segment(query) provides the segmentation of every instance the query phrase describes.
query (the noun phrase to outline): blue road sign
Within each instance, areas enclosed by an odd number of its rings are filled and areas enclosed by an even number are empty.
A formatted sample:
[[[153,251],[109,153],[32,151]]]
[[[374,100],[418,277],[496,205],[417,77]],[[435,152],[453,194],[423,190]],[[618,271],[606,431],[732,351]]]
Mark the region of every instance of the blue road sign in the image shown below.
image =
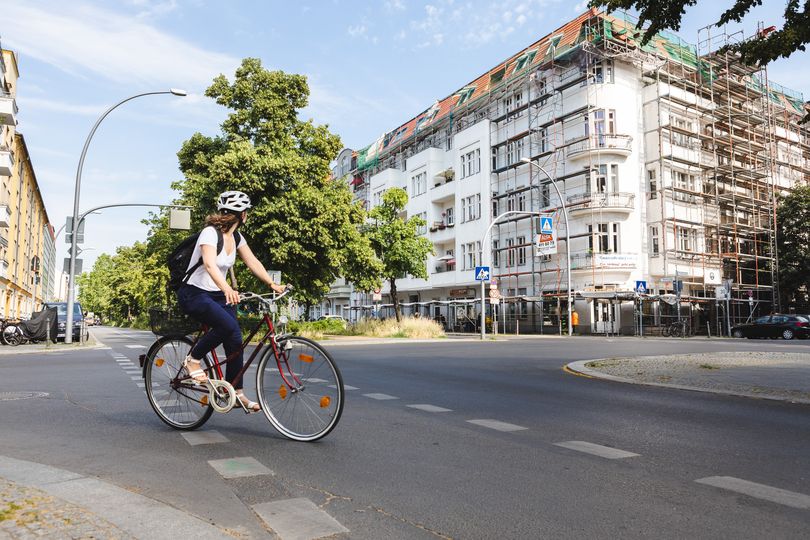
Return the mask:
[[[540,234],[553,234],[553,217],[540,217]]]
[[[475,280],[480,281],[488,281],[490,278],[490,266],[476,266],[475,269]]]
[[[635,283],[635,288],[636,292],[642,294],[646,294],[647,290],[647,285],[646,281],[642,280],[637,280]]]

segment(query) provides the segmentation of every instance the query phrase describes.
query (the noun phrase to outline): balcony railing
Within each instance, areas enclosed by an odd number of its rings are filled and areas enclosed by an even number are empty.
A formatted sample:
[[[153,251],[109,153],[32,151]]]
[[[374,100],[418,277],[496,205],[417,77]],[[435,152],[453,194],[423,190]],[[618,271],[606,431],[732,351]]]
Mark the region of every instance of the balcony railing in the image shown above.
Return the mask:
[[[632,269],[636,268],[639,258],[638,254],[632,253],[580,253],[571,255],[571,270],[578,270],[603,269]]]
[[[632,211],[634,208],[635,195],[631,193],[619,192],[598,192],[594,193],[583,193],[570,196],[566,199],[571,213],[581,210],[599,209],[604,210],[625,210]]]
[[[16,117],[18,110],[15,99],[9,95],[5,94],[0,94],[0,125],[12,126],[16,126]]]
[[[566,149],[566,157],[571,158],[587,155],[587,153],[591,152],[614,153],[622,155],[629,155],[632,150],[632,137],[628,135],[604,134],[600,134],[590,136],[576,143],[569,145]]]

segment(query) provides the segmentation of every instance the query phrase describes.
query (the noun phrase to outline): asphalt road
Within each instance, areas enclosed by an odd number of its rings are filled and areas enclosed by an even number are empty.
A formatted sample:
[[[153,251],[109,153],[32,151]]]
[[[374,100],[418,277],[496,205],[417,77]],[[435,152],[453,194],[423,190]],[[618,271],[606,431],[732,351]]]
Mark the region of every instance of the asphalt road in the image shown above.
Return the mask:
[[[124,357],[136,361],[153,337],[147,333],[103,328],[94,331],[109,348],[57,354],[0,356],[0,391],[47,391],[48,397],[0,403],[0,455],[34,461],[98,477],[199,516],[249,538],[268,534],[252,505],[306,497],[348,529],[350,538],[777,538],[808,538],[810,511],[801,495],[810,495],[810,406],[621,384],[573,376],[560,369],[568,361],[618,356],[743,350],[810,351],[810,343],[616,338],[549,338],[478,343],[450,340],[431,344],[347,345],[326,343],[339,363],[349,389],[342,421],[332,434],[318,443],[293,443],[277,435],[261,415],[214,415],[202,430],[219,432],[228,442],[195,446],[157,420]],[[207,461],[250,456],[273,473],[225,479]],[[743,484],[753,495],[726,488]]]

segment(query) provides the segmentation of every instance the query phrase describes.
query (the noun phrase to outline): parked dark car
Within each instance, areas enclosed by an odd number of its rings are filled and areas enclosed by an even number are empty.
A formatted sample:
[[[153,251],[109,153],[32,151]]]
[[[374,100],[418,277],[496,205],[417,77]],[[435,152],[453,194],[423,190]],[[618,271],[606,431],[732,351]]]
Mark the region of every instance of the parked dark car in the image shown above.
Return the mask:
[[[57,309],[58,319],[58,330],[57,339],[64,339],[66,332],[65,332],[67,316],[67,302],[52,302],[44,304],[47,307],[54,307]],[[81,306],[78,302],[74,302],[73,327],[73,342],[79,342],[82,324],[84,318]]]
[[[732,336],[740,338],[744,337],[749,339],[758,338],[782,338],[788,340],[795,338],[806,338],[810,337],[810,319],[800,315],[791,315],[775,314],[757,318],[752,323],[736,325],[732,327]]]

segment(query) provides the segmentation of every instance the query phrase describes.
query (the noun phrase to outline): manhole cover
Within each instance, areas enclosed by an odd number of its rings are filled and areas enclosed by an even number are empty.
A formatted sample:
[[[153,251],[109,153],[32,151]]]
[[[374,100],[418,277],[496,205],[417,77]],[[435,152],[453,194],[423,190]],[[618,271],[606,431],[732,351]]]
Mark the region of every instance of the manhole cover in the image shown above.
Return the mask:
[[[0,401],[7,401],[28,399],[48,396],[49,394],[45,392],[0,392]]]

